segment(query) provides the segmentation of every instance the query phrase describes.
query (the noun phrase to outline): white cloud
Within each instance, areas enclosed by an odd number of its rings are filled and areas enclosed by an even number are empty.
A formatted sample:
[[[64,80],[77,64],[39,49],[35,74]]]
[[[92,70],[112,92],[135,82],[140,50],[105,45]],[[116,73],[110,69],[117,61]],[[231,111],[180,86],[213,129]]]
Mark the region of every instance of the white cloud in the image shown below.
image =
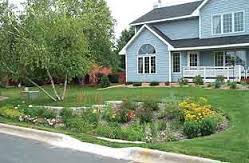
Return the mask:
[[[153,4],[158,1],[156,0],[106,0],[114,18],[116,21],[117,22],[115,28],[116,37],[118,37],[123,29],[128,28],[130,23],[144,14],[148,12],[153,9]],[[183,3],[188,2],[195,1],[197,0],[162,0],[163,5],[170,5]],[[15,4],[20,5],[20,3],[26,1],[24,0],[10,0],[10,2]]]

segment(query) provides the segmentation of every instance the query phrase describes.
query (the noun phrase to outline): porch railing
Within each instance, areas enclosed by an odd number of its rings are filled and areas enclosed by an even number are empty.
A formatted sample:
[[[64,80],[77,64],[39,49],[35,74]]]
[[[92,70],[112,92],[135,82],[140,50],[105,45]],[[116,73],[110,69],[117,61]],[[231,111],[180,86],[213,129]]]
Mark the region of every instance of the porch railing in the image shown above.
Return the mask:
[[[221,67],[207,66],[189,67],[190,66],[183,67],[183,77],[186,78],[194,78],[194,77],[199,75],[206,81],[213,81],[218,76],[224,76],[226,80],[231,80],[240,81],[243,75],[243,66],[237,65],[234,67]]]

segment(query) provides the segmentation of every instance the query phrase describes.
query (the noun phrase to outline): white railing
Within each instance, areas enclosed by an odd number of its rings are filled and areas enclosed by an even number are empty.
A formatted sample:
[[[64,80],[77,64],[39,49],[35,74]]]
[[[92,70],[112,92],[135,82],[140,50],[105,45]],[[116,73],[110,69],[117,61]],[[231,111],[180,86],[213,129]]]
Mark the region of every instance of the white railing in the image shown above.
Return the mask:
[[[226,80],[230,80],[233,79],[237,81],[239,81],[241,80],[243,75],[242,73],[244,68],[242,66],[238,65],[234,66],[236,67],[221,67],[207,66],[189,67],[183,67],[183,77],[186,78],[193,78],[196,76],[200,75],[206,81],[213,81],[218,76],[224,76]]]

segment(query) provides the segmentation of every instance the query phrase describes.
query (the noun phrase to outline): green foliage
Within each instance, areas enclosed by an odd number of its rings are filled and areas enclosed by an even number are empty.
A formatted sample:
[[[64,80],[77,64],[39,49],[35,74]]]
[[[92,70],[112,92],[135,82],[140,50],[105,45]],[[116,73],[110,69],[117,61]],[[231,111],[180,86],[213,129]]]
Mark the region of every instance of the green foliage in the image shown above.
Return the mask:
[[[153,116],[153,111],[150,109],[139,109],[138,113],[137,114],[139,115],[137,115],[139,119],[141,124],[148,123],[152,122]]]
[[[6,106],[1,108],[0,109],[0,116],[4,116],[3,117],[12,119],[16,120],[21,116],[24,114],[21,112],[17,109],[16,109],[12,106]]]
[[[138,87],[142,86],[142,83],[140,82],[134,82],[136,83],[132,83],[134,87]]]
[[[220,75],[218,77],[217,75],[216,81],[222,83],[220,84],[224,84],[225,78],[224,76]]]
[[[102,76],[100,80],[100,86],[101,88],[105,88],[109,87],[111,83],[110,82],[108,77],[106,76]]]
[[[73,112],[73,110],[69,108],[63,108],[62,113],[61,111],[60,115],[64,121],[68,119],[70,119],[74,117]]]
[[[117,123],[113,123],[111,124],[100,124],[96,129],[96,134],[100,136],[109,138],[114,139],[121,139],[127,136],[125,135],[123,135],[123,133],[121,129],[120,125],[116,124]]]
[[[76,132],[87,133],[92,131],[95,127],[93,124],[87,123],[84,119],[79,117],[74,117],[76,118],[68,119],[67,119],[64,121],[66,129]]]
[[[98,125],[100,118],[100,114],[97,109],[94,109],[90,108],[92,109],[87,109],[83,110],[83,112],[81,116],[84,120],[86,122],[90,124],[91,124],[96,127]]]
[[[214,84],[214,87],[217,89],[221,87],[222,83],[220,81],[216,80]]]
[[[183,86],[184,85],[188,85],[188,80],[184,78],[180,78],[178,81],[179,85]]]
[[[196,75],[193,79],[193,83],[197,85],[203,85],[204,83],[204,82],[201,76],[199,74],[197,77]]]
[[[217,126],[218,124],[216,120],[217,119],[211,118],[206,118],[202,120],[199,125],[200,125],[200,132],[201,136],[207,136],[215,133],[216,131]]]
[[[156,101],[151,100],[149,101],[145,101],[143,104],[143,106],[145,110],[158,111],[159,109],[158,102]]]
[[[144,137],[144,127],[139,124],[140,123],[135,123],[128,127],[123,129],[123,131],[122,131],[124,136],[123,137],[124,140],[125,136],[127,136],[127,140],[132,141],[142,141]]]
[[[227,85],[231,88],[229,89],[237,89],[237,83],[235,82],[231,82]]]
[[[184,133],[187,137],[191,139],[192,138],[198,137],[199,135],[200,130],[199,126],[199,122],[195,121],[186,121],[184,124]]]
[[[109,81],[112,83],[119,83],[119,74],[110,74],[109,76],[108,74]]]
[[[119,53],[122,49],[131,39],[135,34],[135,28],[133,27],[127,30],[128,29],[126,29],[121,32],[121,36],[120,37],[117,41],[117,44],[115,48],[115,52],[117,56],[120,56],[120,59],[121,61],[120,64],[121,62],[120,66],[124,71],[125,67],[125,56],[122,55],[122,56],[119,55]]]
[[[47,108],[41,107],[35,107],[37,108],[33,107],[23,106],[21,107],[21,111],[22,109],[25,115],[30,115],[32,117],[37,117],[51,119],[56,118],[57,115],[56,114],[54,111]]]
[[[159,86],[159,82],[152,82],[151,81],[150,86]]]

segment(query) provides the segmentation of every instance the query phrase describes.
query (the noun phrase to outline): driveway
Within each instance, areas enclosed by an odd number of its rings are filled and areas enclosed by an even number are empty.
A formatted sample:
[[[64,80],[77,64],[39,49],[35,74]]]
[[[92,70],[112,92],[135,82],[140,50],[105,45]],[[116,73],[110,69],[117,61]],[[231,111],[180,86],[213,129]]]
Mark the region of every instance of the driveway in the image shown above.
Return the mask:
[[[119,160],[115,160],[110,158],[107,158],[92,154],[75,151],[69,149],[65,149],[57,148],[53,146],[39,142],[27,139],[1,134],[0,135],[0,163],[128,163],[128,161]]]

